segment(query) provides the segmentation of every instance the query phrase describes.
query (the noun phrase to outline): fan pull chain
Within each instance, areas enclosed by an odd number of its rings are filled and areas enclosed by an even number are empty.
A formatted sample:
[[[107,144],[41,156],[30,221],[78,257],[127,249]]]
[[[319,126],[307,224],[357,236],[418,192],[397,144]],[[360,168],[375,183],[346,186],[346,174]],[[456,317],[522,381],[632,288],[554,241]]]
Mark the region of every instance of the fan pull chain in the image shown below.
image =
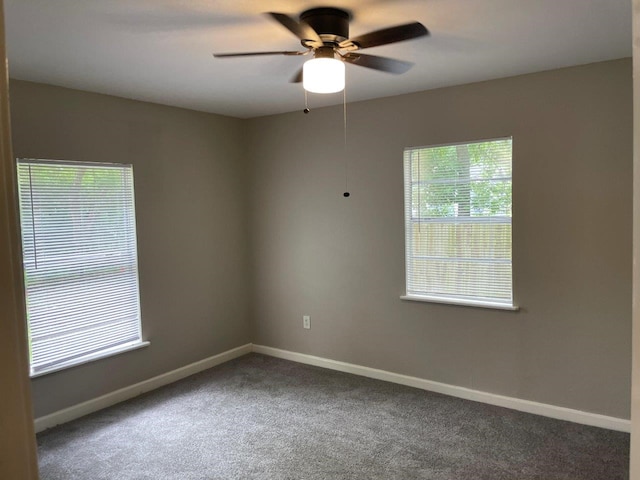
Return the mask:
[[[347,116],[346,93],[346,84],[343,90],[343,113],[344,135],[344,148],[343,153],[344,157],[345,179],[345,191],[342,195],[346,198],[350,196],[349,188],[348,171],[348,163],[347,140]]]
[[[310,111],[308,104],[308,93],[306,89],[302,89],[304,90],[305,102],[305,107],[303,111],[304,114],[308,114]]]

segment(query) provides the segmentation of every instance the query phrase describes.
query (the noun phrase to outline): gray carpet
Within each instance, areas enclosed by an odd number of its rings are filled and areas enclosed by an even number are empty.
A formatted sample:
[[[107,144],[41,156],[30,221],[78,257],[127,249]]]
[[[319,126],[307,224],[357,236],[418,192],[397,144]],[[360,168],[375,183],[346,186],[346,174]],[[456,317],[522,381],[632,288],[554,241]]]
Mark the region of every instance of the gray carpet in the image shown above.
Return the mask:
[[[258,355],[250,354],[150,393],[37,435],[42,480],[161,479],[257,479],[292,480],[347,479],[520,480],[533,479],[609,480],[628,479],[629,435],[540,417],[388,383]]]

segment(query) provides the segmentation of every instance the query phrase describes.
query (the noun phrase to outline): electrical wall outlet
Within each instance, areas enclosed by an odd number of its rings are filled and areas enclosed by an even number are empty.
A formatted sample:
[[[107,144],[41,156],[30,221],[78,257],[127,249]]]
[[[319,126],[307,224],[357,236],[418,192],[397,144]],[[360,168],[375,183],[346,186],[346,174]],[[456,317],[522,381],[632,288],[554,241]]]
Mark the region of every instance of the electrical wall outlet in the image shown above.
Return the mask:
[[[310,316],[308,315],[304,315],[303,318],[303,327],[306,329],[310,329]]]

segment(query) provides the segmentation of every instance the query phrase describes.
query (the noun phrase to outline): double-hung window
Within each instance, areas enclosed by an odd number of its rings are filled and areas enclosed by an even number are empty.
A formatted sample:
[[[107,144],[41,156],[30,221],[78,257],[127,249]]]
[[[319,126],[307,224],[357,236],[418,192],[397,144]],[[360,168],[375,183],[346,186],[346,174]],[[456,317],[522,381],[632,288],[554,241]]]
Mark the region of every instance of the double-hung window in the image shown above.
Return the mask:
[[[133,180],[131,165],[86,163],[19,159],[17,166],[31,375],[35,376],[145,345],[141,337]]]
[[[502,138],[491,140],[423,147],[407,148],[404,153],[405,209],[406,294],[403,299],[430,301],[510,309],[514,309],[512,281],[512,138]]]

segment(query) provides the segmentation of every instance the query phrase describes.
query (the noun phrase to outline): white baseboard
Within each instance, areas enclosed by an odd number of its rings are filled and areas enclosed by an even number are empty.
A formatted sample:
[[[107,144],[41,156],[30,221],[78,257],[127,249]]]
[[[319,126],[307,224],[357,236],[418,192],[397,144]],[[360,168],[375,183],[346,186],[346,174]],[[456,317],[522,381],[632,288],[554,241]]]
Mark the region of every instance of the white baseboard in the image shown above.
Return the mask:
[[[35,424],[36,432],[73,420],[121,402],[249,353],[254,352],[288,360],[390,382],[470,400],[567,421],[624,432],[631,432],[631,421],[623,419],[546,404],[484,392],[367,367],[260,345],[247,344],[124,388],[36,419]]]
[[[35,431],[40,432],[46,429],[78,418],[113,405],[174,382],[191,375],[252,352],[252,344],[247,344],[163,374],[124,388],[39,418],[35,420]]]
[[[494,394],[395,373],[367,367],[269,347],[254,344],[252,350],[254,352],[297,362],[316,366],[413,387],[465,399],[498,406],[566,421],[624,432],[630,432],[631,428],[630,420],[613,417],[562,407]]]

